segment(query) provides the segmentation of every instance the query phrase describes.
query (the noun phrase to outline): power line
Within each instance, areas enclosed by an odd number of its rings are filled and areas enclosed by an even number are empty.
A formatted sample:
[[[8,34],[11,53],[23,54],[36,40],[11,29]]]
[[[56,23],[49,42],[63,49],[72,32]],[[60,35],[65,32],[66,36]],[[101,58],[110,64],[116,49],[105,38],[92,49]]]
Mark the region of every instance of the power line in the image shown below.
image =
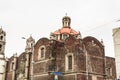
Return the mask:
[[[103,24],[95,27],[86,31],[82,32],[85,33],[87,33],[97,29],[103,28],[104,26],[109,24],[113,22],[119,22],[120,21],[120,17],[119,19],[115,19]]]

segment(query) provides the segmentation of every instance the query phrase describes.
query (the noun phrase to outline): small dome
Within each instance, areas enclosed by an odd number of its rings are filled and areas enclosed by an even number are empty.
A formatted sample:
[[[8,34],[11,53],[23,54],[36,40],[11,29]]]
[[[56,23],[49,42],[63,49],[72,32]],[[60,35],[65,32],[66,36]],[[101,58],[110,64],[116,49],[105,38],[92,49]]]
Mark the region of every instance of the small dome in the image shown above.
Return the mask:
[[[58,30],[53,33],[54,34],[67,34],[76,35],[80,34],[78,32],[70,28],[62,28]]]
[[[67,19],[69,19],[71,22],[71,18],[68,16],[64,16],[62,19],[62,20]]]
[[[70,27],[71,22],[71,18],[68,16],[64,16],[62,19],[63,27]]]
[[[70,36],[74,36],[76,38],[81,38],[81,37],[80,33],[76,31],[70,27],[71,22],[71,18],[70,17],[66,15],[66,16],[63,17],[62,20],[63,25],[61,29],[59,29],[54,32],[50,34],[50,38],[52,39],[59,40],[64,40],[68,37]]]

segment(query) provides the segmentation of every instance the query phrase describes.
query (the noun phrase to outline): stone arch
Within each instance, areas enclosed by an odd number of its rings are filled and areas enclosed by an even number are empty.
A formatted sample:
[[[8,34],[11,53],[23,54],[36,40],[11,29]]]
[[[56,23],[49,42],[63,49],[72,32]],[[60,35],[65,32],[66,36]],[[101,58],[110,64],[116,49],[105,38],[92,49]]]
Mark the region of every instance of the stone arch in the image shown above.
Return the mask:
[[[95,56],[103,57],[104,55],[104,47],[101,42],[96,39],[96,38],[90,36],[86,36],[88,37],[83,38],[83,42],[87,51],[90,55]]]

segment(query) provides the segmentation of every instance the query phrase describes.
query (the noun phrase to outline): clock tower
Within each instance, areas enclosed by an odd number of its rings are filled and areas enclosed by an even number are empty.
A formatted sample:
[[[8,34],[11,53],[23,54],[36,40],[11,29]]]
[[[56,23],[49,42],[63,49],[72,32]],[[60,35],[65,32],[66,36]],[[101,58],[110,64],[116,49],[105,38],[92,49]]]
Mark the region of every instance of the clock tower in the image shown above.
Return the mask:
[[[6,39],[6,32],[2,30],[4,29],[0,28],[0,80],[4,80],[5,70],[5,54],[4,53],[6,40],[5,37]]]

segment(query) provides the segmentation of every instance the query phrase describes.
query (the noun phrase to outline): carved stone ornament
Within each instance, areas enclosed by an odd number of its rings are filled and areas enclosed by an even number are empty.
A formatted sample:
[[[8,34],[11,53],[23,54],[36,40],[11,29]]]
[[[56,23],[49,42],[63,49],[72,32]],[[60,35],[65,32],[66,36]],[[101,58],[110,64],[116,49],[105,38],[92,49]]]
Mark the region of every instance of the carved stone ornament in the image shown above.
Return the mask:
[[[16,73],[17,75],[17,80],[25,80],[23,79],[25,72],[25,60],[21,59],[23,60],[20,61],[19,68]]]
[[[20,73],[17,77],[17,80],[24,80],[24,74]]]

